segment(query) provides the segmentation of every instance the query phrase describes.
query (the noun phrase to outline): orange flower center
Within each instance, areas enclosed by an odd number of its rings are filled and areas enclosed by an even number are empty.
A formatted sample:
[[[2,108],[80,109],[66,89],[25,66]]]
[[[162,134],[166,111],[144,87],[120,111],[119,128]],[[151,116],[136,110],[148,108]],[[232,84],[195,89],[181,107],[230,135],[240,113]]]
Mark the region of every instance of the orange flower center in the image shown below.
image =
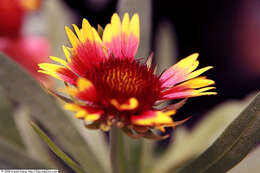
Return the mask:
[[[134,60],[124,59],[109,58],[109,59],[97,65],[86,74],[86,78],[92,81],[96,88],[99,96],[102,100],[102,104],[105,105],[108,103],[108,100],[115,99],[120,103],[126,102],[129,98],[134,97],[138,100],[139,104],[139,110],[149,109],[153,106],[155,101],[158,100],[161,84],[158,77],[154,74],[152,69],[147,68],[147,66],[138,62]]]

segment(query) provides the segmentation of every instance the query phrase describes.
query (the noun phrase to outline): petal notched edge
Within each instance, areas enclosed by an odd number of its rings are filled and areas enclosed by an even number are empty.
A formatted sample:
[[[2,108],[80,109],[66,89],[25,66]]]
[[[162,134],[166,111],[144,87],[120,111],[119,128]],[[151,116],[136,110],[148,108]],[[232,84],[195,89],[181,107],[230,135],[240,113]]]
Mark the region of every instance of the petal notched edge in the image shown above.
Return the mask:
[[[119,17],[117,13],[113,14],[113,15],[111,19],[111,23],[106,25],[103,35],[103,43],[107,46],[109,54],[115,57],[116,58],[128,58],[133,59],[137,51],[139,45],[140,29],[139,18],[138,14],[134,14],[130,21],[129,14],[125,12],[122,22],[122,24]]]

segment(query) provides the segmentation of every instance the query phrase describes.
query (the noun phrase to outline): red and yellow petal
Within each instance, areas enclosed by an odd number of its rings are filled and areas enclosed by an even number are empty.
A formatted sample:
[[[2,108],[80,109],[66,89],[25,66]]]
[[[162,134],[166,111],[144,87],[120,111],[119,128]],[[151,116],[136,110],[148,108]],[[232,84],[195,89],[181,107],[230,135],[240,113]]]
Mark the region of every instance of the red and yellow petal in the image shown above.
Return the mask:
[[[97,99],[97,95],[95,86],[92,83],[92,82],[85,78],[78,78],[76,85],[76,87],[77,88],[68,86],[67,89],[68,94],[72,96],[73,97],[80,99],[80,100],[89,101],[95,102]]]
[[[198,63],[197,59],[199,55],[198,53],[195,53],[181,60],[177,63],[164,72],[161,76],[161,81],[165,81],[169,79],[176,73],[181,72],[186,73],[190,72],[198,67],[199,63]]]
[[[208,79],[205,77],[198,77],[193,79],[192,79],[175,86],[161,93],[161,97],[164,99],[176,99],[192,97],[200,96],[205,95],[213,95],[218,94],[215,92],[204,92],[213,89],[215,89],[215,87],[207,87],[216,83],[212,80]]]
[[[199,61],[197,59],[199,54],[197,53],[195,53],[183,59],[176,64],[174,65],[163,73],[160,78],[160,80],[162,83],[162,87],[164,88],[168,88],[173,86],[184,81],[194,78],[198,76],[208,70],[212,68],[211,66],[205,67],[201,69],[194,71],[198,66],[199,65]]]
[[[193,79],[192,79],[184,82],[162,92],[163,95],[168,95],[166,94],[174,93],[187,90],[201,88],[215,84],[216,83],[212,80],[208,79],[205,77],[198,77]]]
[[[132,97],[132,98],[129,99],[125,102],[121,104],[115,99],[111,99],[110,101],[111,105],[112,105],[120,111],[131,110],[133,110],[137,108],[139,104],[137,99]]]
[[[158,111],[149,110],[144,112],[139,115],[137,115],[131,116],[131,122],[136,125],[145,126],[151,126],[151,127],[155,126],[160,126],[164,125],[165,126],[169,126],[173,125],[173,121],[171,117],[171,116],[175,114],[176,112],[175,110],[171,110],[166,112]]]
[[[64,66],[69,69],[70,69],[70,68],[67,61],[64,60],[60,58],[54,56],[50,56],[50,59]]]
[[[208,79],[205,77],[198,77],[193,79],[192,79],[182,83],[176,86],[175,88],[195,88],[193,89],[197,88],[200,88],[212,85],[213,85],[216,83],[212,80]]]
[[[116,58],[129,58],[133,59],[137,51],[139,44],[140,31],[139,16],[136,14],[134,14],[130,21],[129,14],[125,12],[122,22],[122,24],[119,17],[116,13],[112,16],[111,21],[111,23],[107,25],[106,26],[104,30],[103,37],[103,42],[107,47],[110,54]]]
[[[62,48],[65,56],[68,63],[71,63],[71,54],[67,47],[63,45]]]
[[[69,27],[65,27],[66,32],[69,39],[72,45],[71,54],[73,58],[78,58],[85,66],[86,67],[90,67],[93,62],[97,62],[107,58],[107,53],[102,42],[102,41],[95,28],[92,27],[86,19],[83,19],[82,26],[81,30],[75,25],[73,25],[76,35]],[[65,55],[69,55],[67,51],[65,50],[66,51]]]
[[[64,66],[54,64],[46,63],[41,63],[38,65],[41,70],[39,70],[39,72],[47,74],[52,76],[58,79],[61,79],[59,75],[58,76],[57,71],[65,67],[62,67]]]
[[[209,66],[202,68],[193,72],[188,74],[186,80],[188,80],[196,77],[209,70],[213,68],[212,66]]]
[[[122,30],[121,32],[122,27],[121,26],[121,22],[119,17],[118,14],[115,13],[112,17],[111,19],[111,23],[106,26],[103,33],[103,41],[107,48],[108,48],[110,54],[111,52],[115,58],[120,58],[122,57],[121,50],[121,36]]]
[[[65,30],[67,34],[67,36],[71,44],[73,49],[75,49],[80,43],[79,39],[78,38],[69,27],[65,26]]]
[[[166,95],[162,96],[162,100],[177,99],[193,97],[208,95],[216,95],[217,93],[218,92],[208,91],[209,90],[215,89],[215,87],[203,87],[205,88],[197,89],[191,89],[175,92],[171,92],[173,93],[165,94]]]
[[[72,49],[65,46],[62,46],[64,54],[66,58],[66,60],[68,63],[68,65],[72,70],[74,72],[80,76],[84,74],[86,70],[86,67],[85,66],[80,59],[74,56],[73,58],[71,51],[70,53],[70,49]]]
[[[90,49],[89,52],[91,52],[93,57],[93,55],[97,57],[96,58],[102,59],[107,58],[106,55],[107,54],[106,49],[105,49],[101,39],[95,28],[92,27],[86,19],[83,19],[81,33],[82,39],[84,44],[83,44],[85,49]],[[90,54],[89,57],[91,58]]]
[[[70,70],[63,66],[55,64],[47,63],[42,63],[38,65],[40,66],[38,67],[41,69],[37,71],[39,72],[50,75],[51,76],[64,81],[70,83],[74,85],[77,78],[78,78],[76,74],[75,74]]]
[[[71,110],[70,111],[76,112],[75,117],[81,119],[83,119],[87,121],[95,121],[99,119],[100,119],[100,118],[104,112],[103,111],[103,110],[94,109],[86,106],[81,106],[74,103],[68,103],[63,107],[67,110]]]
[[[131,116],[131,122],[138,127],[145,127],[156,128],[163,132],[165,132],[165,127],[174,127],[178,125],[182,124],[187,121],[190,117],[180,121],[172,121],[174,120],[170,117],[176,113],[176,110],[170,110],[163,112],[164,111],[153,110],[149,110],[144,112],[139,115],[135,115]]]

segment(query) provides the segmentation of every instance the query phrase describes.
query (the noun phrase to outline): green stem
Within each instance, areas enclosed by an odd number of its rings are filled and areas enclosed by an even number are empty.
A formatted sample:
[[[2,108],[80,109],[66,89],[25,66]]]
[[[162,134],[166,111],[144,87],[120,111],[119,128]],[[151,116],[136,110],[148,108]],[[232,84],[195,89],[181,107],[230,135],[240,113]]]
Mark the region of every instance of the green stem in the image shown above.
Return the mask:
[[[113,126],[110,132],[110,154],[112,170],[113,173],[126,173],[127,171],[127,166],[125,153],[124,148],[123,135],[119,128]]]

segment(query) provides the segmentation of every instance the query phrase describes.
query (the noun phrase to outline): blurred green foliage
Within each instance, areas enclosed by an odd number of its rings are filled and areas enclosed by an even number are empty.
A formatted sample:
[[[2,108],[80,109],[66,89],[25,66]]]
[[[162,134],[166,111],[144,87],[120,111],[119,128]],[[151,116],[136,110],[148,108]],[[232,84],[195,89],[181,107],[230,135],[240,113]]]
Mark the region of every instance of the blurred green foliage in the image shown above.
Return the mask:
[[[8,140],[21,147],[23,147],[23,143],[16,126],[13,116],[13,110],[9,100],[8,99],[4,94],[4,92],[1,87],[0,90],[0,133],[0,137]]]

